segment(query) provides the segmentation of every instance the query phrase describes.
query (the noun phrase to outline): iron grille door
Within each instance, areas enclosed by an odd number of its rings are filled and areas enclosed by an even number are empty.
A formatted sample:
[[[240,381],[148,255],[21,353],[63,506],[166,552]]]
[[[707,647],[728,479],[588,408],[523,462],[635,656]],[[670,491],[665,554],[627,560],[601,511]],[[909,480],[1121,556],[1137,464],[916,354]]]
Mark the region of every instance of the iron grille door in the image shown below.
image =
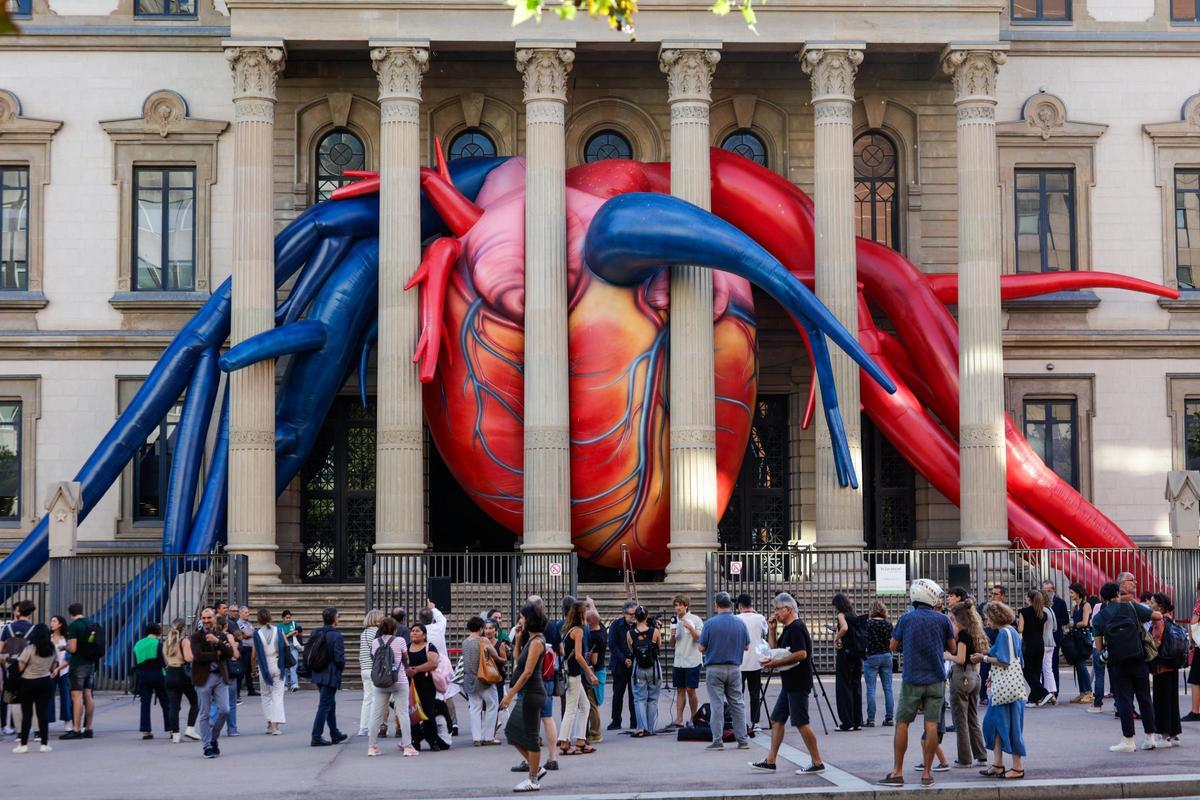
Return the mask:
[[[787,395],[759,394],[755,402],[753,419],[747,448],[739,477],[718,527],[719,543],[724,550],[781,550],[786,548],[790,537],[789,470],[789,420]]]

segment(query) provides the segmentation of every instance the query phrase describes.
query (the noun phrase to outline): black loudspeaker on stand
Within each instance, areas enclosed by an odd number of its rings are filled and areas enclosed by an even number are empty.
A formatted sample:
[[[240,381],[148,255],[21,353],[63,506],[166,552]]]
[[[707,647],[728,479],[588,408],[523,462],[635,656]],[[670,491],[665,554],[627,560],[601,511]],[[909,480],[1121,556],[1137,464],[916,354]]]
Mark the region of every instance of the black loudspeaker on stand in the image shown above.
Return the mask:
[[[953,563],[947,567],[948,586],[943,588],[948,590],[953,587],[961,587],[970,591],[971,572],[969,564]]]
[[[452,611],[451,590],[451,579],[449,576],[429,577],[428,596],[443,614],[448,614]]]

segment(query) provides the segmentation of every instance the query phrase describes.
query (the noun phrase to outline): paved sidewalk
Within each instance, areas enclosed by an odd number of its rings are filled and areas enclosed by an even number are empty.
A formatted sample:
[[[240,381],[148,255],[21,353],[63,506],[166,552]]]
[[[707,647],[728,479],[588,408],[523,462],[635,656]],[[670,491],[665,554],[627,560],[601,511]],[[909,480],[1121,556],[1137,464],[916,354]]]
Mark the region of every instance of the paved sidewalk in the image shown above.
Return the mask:
[[[0,764],[12,788],[43,786],[57,774],[85,782],[88,800],[161,800],[166,780],[180,786],[201,785],[215,770],[236,778],[236,795],[261,799],[351,797],[357,800],[402,796],[408,799],[511,796],[511,788],[523,777],[508,771],[518,760],[510,747],[471,748],[466,705],[459,697],[460,734],[451,751],[404,759],[395,749],[395,739],[382,740],[385,757],[367,759],[365,738],[354,737],[341,747],[309,748],[308,743],[316,692],[306,691],[287,695],[287,734],[279,737],[264,736],[259,699],[249,697],[239,709],[240,737],[222,739],[222,756],[214,762],[203,759],[197,743],[172,744],[160,733],[161,714],[154,708],[155,740],[142,742],[138,733],[138,701],[123,695],[100,696],[95,740],[61,742],[55,725],[51,754],[14,755],[7,741],[0,749]],[[821,734],[815,706],[811,709],[828,772],[822,776],[795,776],[792,771],[809,763],[797,733],[789,731],[776,775],[752,772],[746,764],[764,756],[768,736],[760,732],[747,752],[728,744],[723,752],[706,752],[702,743],[680,743],[667,736],[636,740],[607,730],[596,754],[560,758],[561,769],[543,780],[541,797],[673,799],[787,797],[877,798],[897,791],[873,785],[890,767],[893,729],[880,727],[859,732]],[[1112,714],[1091,715],[1078,705],[1029,709],[1026,720],[1028,779],[1001,785],[978,776],[973,768],[935,774],[937,786],[922,795],[960,799],[1200,796],[1200,724],[1185,724],[1183,748],[1115,755],[1106,750],[1120,735]],[[345,732],[353,733],[357,724],[361,693],[345,691],[338,697],[338,716]],[[909,787],[919,786],[919,775],[910,768],[920,760],[915,732],[906,762]],[[669,721],[673,697],[664,692],[660,702],[660,721]],[[948,758],[954,759],[954,734],[946,734]]]

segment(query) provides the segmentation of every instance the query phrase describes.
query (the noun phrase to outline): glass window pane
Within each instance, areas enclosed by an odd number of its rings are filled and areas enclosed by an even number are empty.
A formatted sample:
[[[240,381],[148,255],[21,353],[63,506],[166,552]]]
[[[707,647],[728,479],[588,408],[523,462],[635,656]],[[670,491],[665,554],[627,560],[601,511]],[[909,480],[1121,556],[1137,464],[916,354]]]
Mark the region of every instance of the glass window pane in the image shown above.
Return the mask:
[[[0,405],[0,519],[18,519],[20,515],[21,461],[21,403],[17,401],[2,401]]]
[[[165,493],[168,487],[171,459],[175,444],[175,435],[182,408],[182,402],[177,402],[172,407],[167,416],[150,434],[140,448],[134,466],[134,484],[133,489],[135,521],[153,521],[162,520],[164,513]]]
[[[1062,193],[1047,195],[1048,209],[1048,226],[1046,247],[1048,271],[1070,271],[1073,267],[1072,261],[1073,249],[1071,217],[1072,213],[1070,200],[1072,195]]]
[[[1042,11],[1041,18],[1045,19],[1062,20],[1069,19],[1070,3],[1071,0],[1042,0]]]
[[[32,0],[7,0],[6,7],[10,15],[17,16],[30,16],[32,12]]]
[[[1045,407],[1043,403],[1039,402],[1026,402],[1024,408],[1024,415],[1027,422],[1034,421],[1045,421]]]
[[[869,131],[857,137],[854,143],[854,164],[856,184],[856,211],[859,235],[893,248],[897,246],[898,209],[897,200],[898,172],[896,147],[890,138],[877,131]]]
[[[352,131],[336,130],[325,135],[318,144],[316,156],[316,198],[318,202],[329,198],[336,189],[357,179],[345,175],[345,170],[363,170],[365,166],[365,145]]]
[[[759,136],[751,131],[743,129],[734,132],[725,138],[721,145],[722,149],[735,153],[749,159],[762,166],[767,166],[767,153],[765,144]]]
[[[1177,282],[1180,288],[1188,289],[1197,287],[1197,269],[1200,265],[1200,170],[1177,170],[1175,176],[1177,275]]]
[[[1037,0],[1013,0],[1012,5],[1012,19],[1032,19],[1037,17]]]
[[[29,202],[28,179],[28,167],[5,167],[0,169],[0,200],[3,206],[0,216],[0,290],[25,291],[28,287],[28,208]]]
[[[1037,171],[1021,170],[1016,172],[1016,188],[1019,190],[1031,190],[1036,191],[1040,190],[1041,179],[1040,175]]]
[[[170,175],[171,188],[168,193],[168,216],[169,232],[166,289],[174,291],[191,291],[194,287],[194,206],[195,194],[192,185],[195,176],[191,170],[175,170]]]
[[[1053,427],[1052,460],[1051,467],[1062,479],[1072,486],[1076,486],[1074,471],[1074,454],[1075,450],[1073,422],[1055,423]]]
[[[488,135],[479,129],[469,129],[456,135],[451,141],[447,154],[448,160],[455,160],[463,158],[488,157],[494,157],[497,153],[496,145]]]
[[[163,229],[163,174],[161,170],[140,169],[135,171],[136,225],[134,290],[151,291],[160,291],[164,289],[162,269]]]
[[[1197,0],[1172,0],[1171,4],[1172,12],[1172,19],[1180,21],[1197,21],[1198,13],[1198,5]]]
[[[1186,399],[1185,404],[1185,470],[1200,470],[1200,398],[1196,399]]]
[[[622,135],[614,131],[603,131],[592,136],[585,145],[585,161],[589,163],[597,161],[612,159],[632,159],[632,147],[628,140]]]
[[[1041,173],[1044,177],[1046,189],[1053,191],[1066,191],[1071,189],[1070,178],[1072,172],[1066,171],[1048,171]]]

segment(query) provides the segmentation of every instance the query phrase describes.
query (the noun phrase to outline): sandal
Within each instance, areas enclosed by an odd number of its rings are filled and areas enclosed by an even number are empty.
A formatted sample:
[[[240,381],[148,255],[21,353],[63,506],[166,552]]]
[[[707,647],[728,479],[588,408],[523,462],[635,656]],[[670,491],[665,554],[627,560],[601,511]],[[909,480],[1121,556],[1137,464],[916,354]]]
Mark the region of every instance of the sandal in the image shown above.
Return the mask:
[[[1010,769],[1003,774],[1003,779],[1008,780],[1016,780],[1023,779],[1025,775],[1024,770]]]
[[[995,778],[1005,776],[1006,771],[1003,765],[990,765],[986,770],[982,770],[978,773],[983,777]]]
[[[585,743],[576,745],[575,750],[577,754],[590,754],[596,752],[596,748],[592,747]]]

